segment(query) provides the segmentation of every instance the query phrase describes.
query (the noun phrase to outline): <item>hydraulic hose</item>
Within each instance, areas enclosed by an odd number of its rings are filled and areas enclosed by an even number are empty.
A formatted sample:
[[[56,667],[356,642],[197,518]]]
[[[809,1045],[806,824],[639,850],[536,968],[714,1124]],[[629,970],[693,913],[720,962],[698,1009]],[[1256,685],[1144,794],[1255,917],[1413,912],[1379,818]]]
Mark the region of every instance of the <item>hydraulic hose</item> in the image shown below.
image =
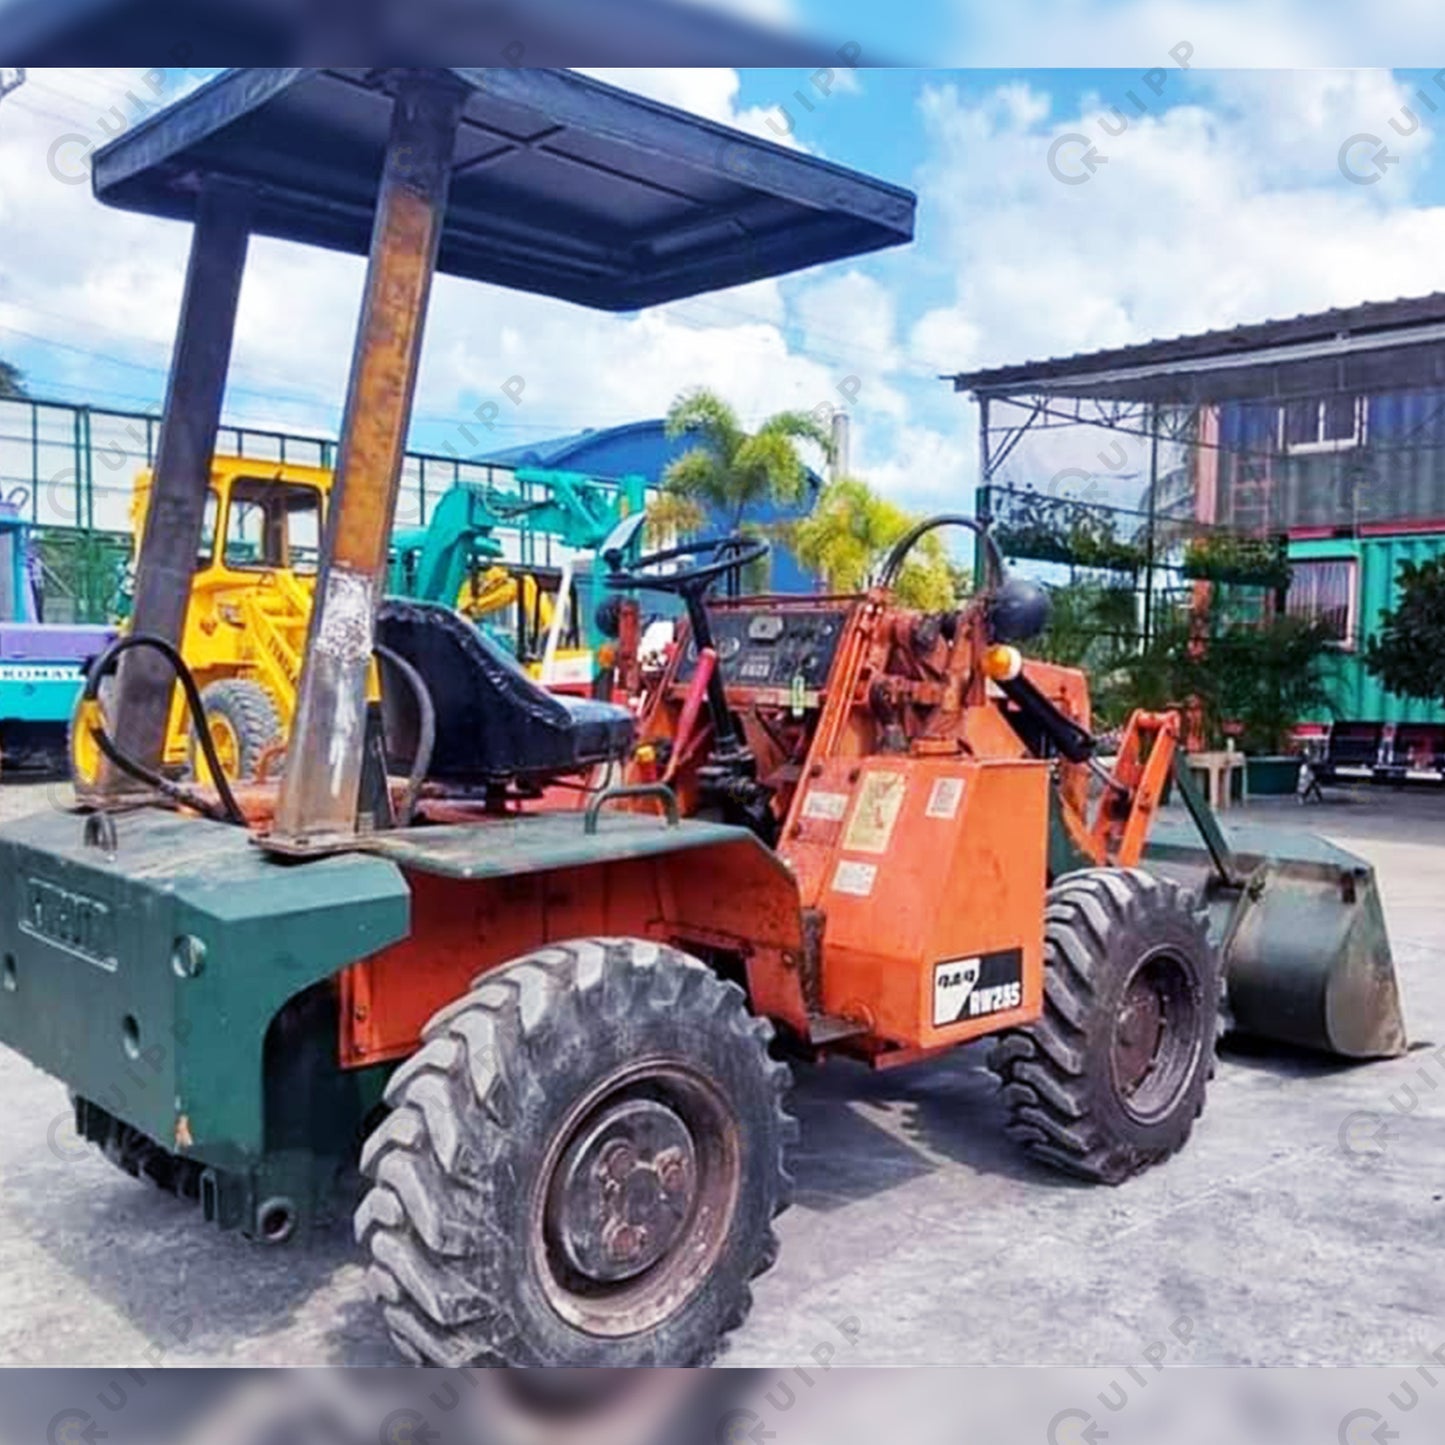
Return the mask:
[[[222,769],[205,718],[204,707],[193,676],[176,648],[161,638],[143,633],[117,639],[100,655],[90,669],[82,695],[82,703],[97,703],[101,679],[114,673],[121,656],[132,649],[147,648],[164,656],[182,688],[194,732],[219,796],[220,806],[198,793],[161,775],[120,751],[103,724],[90,724],[91,735],[104,756],[121,772],[149,786],[180,805],[190,808],[215,821],[244,826],[246,821]]]
[[[434,702],[422,676],[412,664],[390,648],[378,644],[373,647],[376,655],[399,672],[413,693],[418,709],[418,741],[398,815],[399,826],[408,826],[412,821],[421,788],[431,764],[436,735],[436,715]]]
[[[1002,556],[987,524],[974,517],[961,514],[943,514],[923,520],[910,529],[894,546],[883,566],[880,576],[880,585],[891,590],[895,584],[909,553],[919,540],[929,532],[944,526],[962,526],[975,533],[983,545],[988,562],[988,570],[992,575],[985,580],[985,586],[991,586],[1003,579],[1005,572]]]

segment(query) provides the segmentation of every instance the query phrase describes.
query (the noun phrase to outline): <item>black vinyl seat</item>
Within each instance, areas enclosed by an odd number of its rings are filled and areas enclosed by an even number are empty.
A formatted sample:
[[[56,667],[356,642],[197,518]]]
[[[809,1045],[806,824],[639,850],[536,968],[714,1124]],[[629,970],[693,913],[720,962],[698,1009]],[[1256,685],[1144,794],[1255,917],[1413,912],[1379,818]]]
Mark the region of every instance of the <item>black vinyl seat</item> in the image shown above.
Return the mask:
[[[616,705],[550,693],[531,678],[509,653],[463,617],[442,605],[386,598],[379,611],[377,641],[412,665],[426,684],[436,711],[436,739],[427,778],[460,785],[493,784],[514,778],[530,781],[581,771],[596,764],[625,759],[634,744],[635,723],[632,713]],[[390,754],[408,760],[415,755],[418,717],[412,693],[400,677],[388,676],[383,663],[383,714]]]

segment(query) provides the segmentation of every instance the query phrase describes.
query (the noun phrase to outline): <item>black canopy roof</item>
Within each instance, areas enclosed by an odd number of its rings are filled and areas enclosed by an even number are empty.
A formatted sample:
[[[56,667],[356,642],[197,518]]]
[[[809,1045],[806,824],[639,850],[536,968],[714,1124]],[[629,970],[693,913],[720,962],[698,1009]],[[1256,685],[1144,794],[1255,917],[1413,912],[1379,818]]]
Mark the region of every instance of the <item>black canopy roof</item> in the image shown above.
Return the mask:
[[[1370,303],[1088,353],[951,375],[955,390],[990,398],[1039,395],[1198,405],[1233,399],[1272,398],[1433,386],[1445,383],[1445,292]]]
[[[611,310],[630,310],[899,244],[912,238],[916,198],[910,191],[665,106],[568,71],[504,68],[436,70],[460,80],[469,92],[454,154],[450,200],[438,258],[441,271]],[[94,156],[94,193],[107,204],[167,217],[192,218],[202,180],[214,176],[250,186],[256,194],[254,229],[260,233],[361,254],[367,251],[390,114],[390,73],[340,67],[230,70],[129,131]]]

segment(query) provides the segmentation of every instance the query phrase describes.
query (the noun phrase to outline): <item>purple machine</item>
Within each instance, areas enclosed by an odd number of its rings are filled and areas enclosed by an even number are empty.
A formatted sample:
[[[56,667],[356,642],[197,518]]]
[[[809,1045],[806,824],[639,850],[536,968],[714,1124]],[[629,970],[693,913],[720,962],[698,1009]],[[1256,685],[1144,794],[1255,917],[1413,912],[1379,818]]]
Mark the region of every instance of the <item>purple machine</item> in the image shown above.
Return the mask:
[[[28,495],[20,488],[0,501],[0,763],[5,768],[67,768],[66,730],[84,678],[85,666],[116,636],[113,627],[46,623],[42,619],[39,559],[30,544],[30,526],[22,512]]]

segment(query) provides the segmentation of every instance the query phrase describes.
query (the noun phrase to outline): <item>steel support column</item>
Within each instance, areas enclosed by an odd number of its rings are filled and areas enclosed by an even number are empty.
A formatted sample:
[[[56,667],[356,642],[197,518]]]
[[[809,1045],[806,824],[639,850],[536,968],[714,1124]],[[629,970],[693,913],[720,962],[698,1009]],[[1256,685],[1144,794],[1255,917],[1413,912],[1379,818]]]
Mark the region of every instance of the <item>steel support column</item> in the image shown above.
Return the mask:
[[[989,396],[979,396],[979,480],[975,496],[975,509],[978,521],[986,527],[992,523],[990,432],[990,407]],[[976,535],[974,541],[974,561],[973,574],[976,586],[978,580],[987,576],[987,555],[983,536]]]
[[[1156,402],[1149,407],[1150,454],[1146,532],[1145,587],[1143,603],[1143,637],[1146,648],[1151,640],[1154,617],[1153,593],[1154,589],[1156,554],[1156,527],[1158,508],[1159,462],[1159,406]]]
[[[211,467],[234,334],[236,314],[249,237],[250,196],[244,189],[208,180],[199,198],[148,508],[137,566],[132,623],[132,633],[153,635],[179,646],[202,533]],[[174,677],[162,658],[150,650],[135,650],[123,657],[113,729],[120,750],[154,770],[160,766]],[[102,773],[101,792],[110,796],[138,785],[107,766]]]
[[[373,647],[375,612],[383,586],[430,290],[444,216],[453,147],[463,99],[461,88],[435,81],[403,80],[398,87],[372,236],[364,300],[353,358],[336,470],[298,700],[271,843],[286,852],[336,845],[354,836],[363,755],[367,676]]]

